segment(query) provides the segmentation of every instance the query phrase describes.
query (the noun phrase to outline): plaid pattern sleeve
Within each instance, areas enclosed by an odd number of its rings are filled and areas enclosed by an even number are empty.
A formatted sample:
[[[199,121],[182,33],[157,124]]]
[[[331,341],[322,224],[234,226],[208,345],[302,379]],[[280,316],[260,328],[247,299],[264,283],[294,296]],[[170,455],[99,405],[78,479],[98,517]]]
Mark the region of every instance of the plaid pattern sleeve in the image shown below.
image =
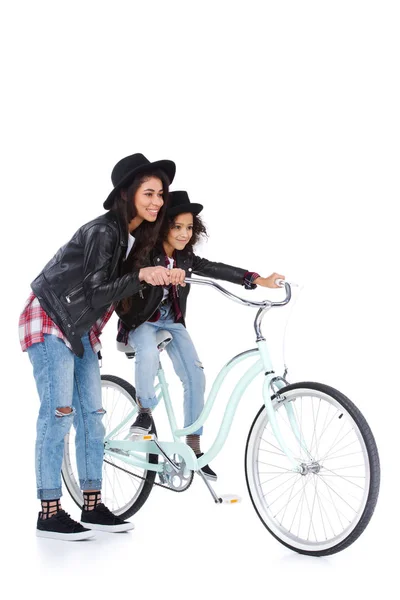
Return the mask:
[[[70,344],[58,326],[52,320],[43,309],[32,291],[21,314],[19,320],[19,337],[22,350],[25,351],[34,344],[44,341],[44,334],[49,334],[54,335],[63,340],[69,349],[71,349]]]
[[[245,288],[246,289],[251,290],[249,289],[254,289],[258,286],[254,283],[254,280],[261,276],[258,273],[254,272],[246,272],[243,279],[243,284]]]
[[[122,342],[120,343],[128,344],[129,329],[125,326],[123,322],[119,319],[118,323],[117,342]]]
[[[89,332],[89,337],[92,348],[95,353],[97,353],[101,350],[102,346],[99,337],[101,335],[102,331],[107,323],[111,317],[115,309],[115,304],[112,304],[107,310],[103,316],[98,319],[92,327]]]
[[[19,320],[19,337],[22,350],[25,351],[33,344],[43,342],[45,334],[50,334],[61,338],[70,350],[71,346],[61,330],[45,312],[33,292],[32,292],[29,297],[21,314]],[[99,319],[95,323],[90,330],[89,335],[92,348],[96,354],[101,348],[101,344],[99,338],[102,330],[114,311],[114,305],[111,305],[104,315]]]

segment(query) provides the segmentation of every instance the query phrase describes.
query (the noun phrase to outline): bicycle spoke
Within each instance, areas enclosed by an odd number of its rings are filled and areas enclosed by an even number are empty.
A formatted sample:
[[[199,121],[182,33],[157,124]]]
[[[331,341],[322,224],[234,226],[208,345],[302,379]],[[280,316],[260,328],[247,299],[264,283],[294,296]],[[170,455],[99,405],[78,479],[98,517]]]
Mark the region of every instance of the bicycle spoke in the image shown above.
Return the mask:
[[[338,440],[337,440],[333,443],[329,449],[322,458],[318,459],[322,461],[325,457],[329,455],[329,454],[337,444],[340,444],[344,438],[345,439],[349,434],[353,433],[352,432],[351,428],[347,433]],[[339,434],[341,432],[338,432],[338,436]]]
[[[309,541],[309,537],[311,529],[312,528],[314,535],[315,540],[318,540],[313,521],[313,515],[315,504],[315,492],[314,494],[314,499],[312,509],[311,511],[310,509],[307,496],[306,497],[306,503],[310,518],[310,522],[307,534],[307,538]]]
[[[335,456],[331,456],[324,459],[325,463],[328,460],[334,460],[348,456],[354,455],[357,454],[363,454],[361,450],[359,451],[353,452],[344,454],[344,455]],[[357,442],[357,440],[355,440],[349,444],[347,445],[352,445],[352,444]],[[344,449],[343,447],[342,449]],[[336,450],[335,452],[337,452]]]
[[[295,486],[293,484],[291,491],[288,501],[288,504],[287,502],[281,521],[281,525],[283,522],[285,517],[292,495]],[[295,483],[297,483],[296,481]]]
[[[285,455],[281,448],[280,447],[275,445],[268,441],[264,440],[263,436],[262,438],[261,436],[260,440],[265,442],[265,443],[269,445],[275,449],[279,451],[279,453],[285,456]],[[263,449],[259,449],[263,451],[269,451],[267,450]]]
[[[334,472],[330,472],[329,474],[325,475],[325,473],[320,471],[318,474],[321,477],[327,477],[325,476],[331,477],[335,477],[345,481],[350,484],[358,488],[363,491],[365,486],[361,486],[354,482],[353,482],[347,478],[350,476],[345,476],[339,475]],[[359,476],[359,478],[362,477],[363,476]]]
[[[283,484],[279,484],[273,488],[268,490],[268,493],[271,493],[276,489],[282,485]],[[295,472],[289,480],[286,480],[286,482],[289,481],[295,477],[299,477],[299,474]],[[270,481],[271,480],[267,480],[267,481],[263,483],[269,483]],[[273,479],[275,479],[274,477]]]
[[[299,494],[297,493],[301,493],[302,490],[298,490],[300,491],[298,492],[291,498],[290,502],[286,503],[288,504],[294,500],[294,498]],[[284,507],[277,512],[275,516],[275,517],[282,511]],[[310,480],[306,480],[304,486],[306,486],[308,485],[309,481]],[[303,486],[303,491],[304,489],[304,487]],[[303,480],[304,482],[304,477]]]
[[[284,468],[279,465],[275,465],[275,464],[268,463],[261,461],[257,461],[258,463],[273,467],[280,468],[285,471],[293,472],[293,469]]]
[[[285,473],[284,471],[284,473],[280,473],[275,475],[274,477],[270,478],[264,482],[259,483],[256,485],[261,486],[264,484],[282,476],[284,476],[293,475],[289,472]],[[260,476],[262,474],[267,474],[271,473],[274,474],[278,472],[259,472]]]

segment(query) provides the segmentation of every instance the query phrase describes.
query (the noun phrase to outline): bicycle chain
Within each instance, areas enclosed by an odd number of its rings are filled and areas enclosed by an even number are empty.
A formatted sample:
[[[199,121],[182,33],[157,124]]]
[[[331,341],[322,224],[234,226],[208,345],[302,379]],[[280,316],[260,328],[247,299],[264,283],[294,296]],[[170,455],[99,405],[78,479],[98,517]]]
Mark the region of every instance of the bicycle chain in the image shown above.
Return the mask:
[[[181,490],[175,489],[165,485],[158,483],[154,481],[154,482],[151,484],[177,493],[181,493],[187,490],[191,485],[194,477],[192,476],[190,482],[185,488]],[[105,459],[103,459],[106,463],[130,475],[143,480],[146,481],[146,478],[140,476],[112,463],[109,461]]]

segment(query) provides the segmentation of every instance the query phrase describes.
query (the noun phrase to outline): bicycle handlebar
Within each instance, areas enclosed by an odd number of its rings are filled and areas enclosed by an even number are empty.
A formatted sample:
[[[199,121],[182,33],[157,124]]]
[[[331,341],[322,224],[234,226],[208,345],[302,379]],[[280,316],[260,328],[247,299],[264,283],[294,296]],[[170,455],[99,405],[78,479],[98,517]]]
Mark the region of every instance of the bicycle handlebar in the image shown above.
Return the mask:
[[[283,280],[279,280],[280,284],[284,285],[286,293],[286,298],[280,302],[273,302],[269,300],[259,301],[251,301],[237,296],[224,288],[213,280],[205,278],[196,278],[185,278],[185,283],[192,284],[207,285],[212,287],[230,299],[240,304],[261,309],[270,308],[278,306],[283,306],[289,303],[291,296],[291,284]]]

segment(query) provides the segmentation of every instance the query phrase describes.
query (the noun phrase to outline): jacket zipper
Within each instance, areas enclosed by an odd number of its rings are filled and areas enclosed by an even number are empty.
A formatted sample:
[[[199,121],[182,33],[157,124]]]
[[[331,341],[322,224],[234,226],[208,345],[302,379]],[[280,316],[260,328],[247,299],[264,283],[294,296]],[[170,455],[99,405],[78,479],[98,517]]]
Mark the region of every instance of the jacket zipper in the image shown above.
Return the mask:
[[[88,307],[86,307],[79,317],[75,322],[74,325],[76,326],[88,312],[90,309],[89,305]]]
[[[71,303],[71,297],[72,297],[81,291],[84,288],[81,286],[76,289],[72,291],[65,297],[67,302],[67,303]]]

